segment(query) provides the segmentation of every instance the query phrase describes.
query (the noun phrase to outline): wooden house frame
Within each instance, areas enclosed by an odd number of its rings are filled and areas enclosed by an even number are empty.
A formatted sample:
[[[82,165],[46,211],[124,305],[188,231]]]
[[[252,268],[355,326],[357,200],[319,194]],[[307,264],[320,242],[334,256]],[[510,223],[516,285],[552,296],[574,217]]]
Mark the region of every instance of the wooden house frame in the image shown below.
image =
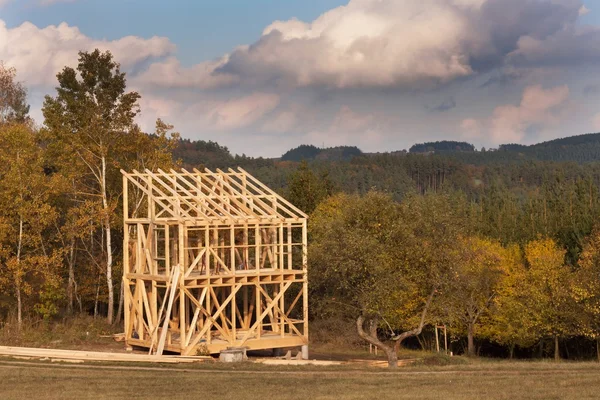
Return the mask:
[[[234,171],[185,170],[130,172],[123,171],[124,252],[123,275],[124,284],[125,336],[127,345],[144,347],[157,354],[169,351],[187,355],[218,352],[229,347],[245,347],[249,349],[266,349],[308,345],[307,254],[307,215],[240,168]],[[303,347],[303,354],[307,354],[307,347]]]

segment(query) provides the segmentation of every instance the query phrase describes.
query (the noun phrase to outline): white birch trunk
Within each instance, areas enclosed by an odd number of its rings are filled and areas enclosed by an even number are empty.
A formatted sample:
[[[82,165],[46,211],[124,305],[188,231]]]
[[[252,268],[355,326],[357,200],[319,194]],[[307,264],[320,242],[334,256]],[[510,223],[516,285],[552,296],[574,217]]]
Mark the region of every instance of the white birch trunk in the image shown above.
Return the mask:
[[[20,261],[22,245],[23,229],[23,219],[24,218],[20,217],[19,222],[19,234],[17,252],[17,260],[18,270],[16,271],[15,282],[17,301],[17,318],[19,330],[22,325],[22,309],[21,286],[21,282],[22,278],[20,268]]]
[[[105,213],[104,220],[105,218],[104,224],[106,239],[106,251],[107,255],[106,264],[106,275],[108,294],[108,303],[107,322],[111,325],[113,321],[114,303],[114,292],[112,274],[112,266],[113,262],[112,257],[111,229],[110,218],[108,214],[108,202],[106,190],[106,158],[102,155],[101,188],[102,199],[103,205],[103,209]]]

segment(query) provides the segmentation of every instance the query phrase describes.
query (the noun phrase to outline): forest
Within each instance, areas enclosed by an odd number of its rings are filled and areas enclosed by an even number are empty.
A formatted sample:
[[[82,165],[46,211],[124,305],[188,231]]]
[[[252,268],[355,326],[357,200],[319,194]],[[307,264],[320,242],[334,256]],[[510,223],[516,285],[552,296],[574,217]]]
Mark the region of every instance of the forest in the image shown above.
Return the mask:
[[[321,149],[308,144],[289,151],[278,160],[235,155],[216,141],[181,139],[170,124],[158,119],[154,132],[143,132],[137,123],[140,93],[127,90],[126,77],[109,52],[80,52],[78,65],[67,66],[58,74],[56,91],[44,97],[42,122],[30,119],[25,84],[17,81],[15,70],[0,64],[0,328],[38,321],[52,322],[83,314],[105,319],[108,324],[120,325],[123,311],[122,262],[122,182],[120,170],[168,169],[177,167],[222,168],[241,166],[309,214],[309,268],[311,323],[351,345],[368,342],[382,349],[392,363],[402,346],[431,348],[432,328],[439,325],[447,326],[453,352],[494,357],[600,359],[600,134],[574,136],[529,146],[506,144],[492,151],[461,142],[417,143],[409,152],[365,153],[355,147]],[[348,326],[357,339],[347,336]]]

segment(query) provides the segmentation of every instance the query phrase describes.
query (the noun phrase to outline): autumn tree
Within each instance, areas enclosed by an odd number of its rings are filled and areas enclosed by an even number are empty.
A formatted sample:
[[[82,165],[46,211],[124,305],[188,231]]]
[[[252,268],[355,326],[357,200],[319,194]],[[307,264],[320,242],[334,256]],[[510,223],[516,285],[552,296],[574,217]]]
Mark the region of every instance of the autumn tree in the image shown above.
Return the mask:
[[[490,308],[498,290],[498,284],[506,268],[505,249],[497,243],[489,240],[475,237],[462,238],[456,244],[458,262],[451,277],[447,281],[442,283],[442,292],[438,308],[442,318],[458,330],[467,334],[467,355],[472,356],[476,355],[474,340],[476,329],[480,323],[482,317],[489,315]]]
[[[0,287],[15,296],[17,321],[20,327],[23,319],[25,301],[29,298],[33,298],[35,309],[45,316],[50,316],[58,311],[56,303],[52,299],[52,293],[58,292],[61,284],[59,272],[61,257],[60,250],[52,250],[48,243],[49,231],[57,217],[56,211],[50,202],[53,191],[58,187],[54,177],[45,174],[42,154],[34,132],[26,125],[13,124],[0,127]]]
[[[451,196],[443,195],[414,196],[406,199],[403,203],[397,203],[388,195],[372,192],[363,197],[355,195],[336,195],[326,200],[318,206],[312,217],[309,229],[311,236],[310,248],[311,264],[309,269],[313,302],[322,314],[328,307],[342,307],[355,319],[358,333],[363,339],[382,349],[386,353],[390,367],[397,367],[397,353],[402,342],[406,338],[420,334],[427,319],[429,309],[439,288],[448,277],[457,261],[453,248],[462,231],[464,219],[457,218],[456,210],[462,209]],[[395,344],[389,345],[378,337],[379,327],[387,329]]]
[[[527,274],[528,293],[530,301],[529,305],[537,315],[540,324],[538,328],[541,335],[552,338],[554,342],[554,357],[558,362],[560,355],[559,340],[573,334],[576,320],[576,310],[573,296],[571,291],[572,275],[570,268],[564,264],[565,251],[556,245],[553,239],[541,238],[530,242],[525,247],[525,257],[528,269]]]
[[[529,292],[528,273],[520,246],[514,244],[505,248],[503,267],[496,288],[496,293],[491,304],[489,315],[483,316],[481,330],[482,336],[507,347],[509,352],[509,358],[513,358],[516,345],[525,348],[533,345],[540,337],[541,316],[535,312],[535,306],[532,302]]]
[[[114,290],[113,275],[115,248],[113,228],[118,223],[117,208],[122,185],[118,168],[124,166],[130,147],[139,132],[134,120],[139,111],[138,103],[139,93],[126,91],[125,74],[114,60],[110,52],[103,53],[97,50],[90,53],[80,51],[78,68],[65,67],[57,76],[59,84],[56,97],[46,96],[42,110],[44,115],[50,150],[54,156],[55,167],[73,183],[73,199],[98,213],[94,219],[102,230],[102,258],[108,296],[108,322],[112,324],[114,309]]]

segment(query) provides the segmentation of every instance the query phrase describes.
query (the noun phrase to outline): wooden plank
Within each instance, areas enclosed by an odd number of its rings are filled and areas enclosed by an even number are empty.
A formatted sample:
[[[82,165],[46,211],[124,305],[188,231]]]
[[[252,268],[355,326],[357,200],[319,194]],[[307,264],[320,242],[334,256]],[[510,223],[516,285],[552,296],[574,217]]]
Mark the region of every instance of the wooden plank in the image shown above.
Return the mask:
[[[169,299],[160,338],[156,353],[158,355],[162,355],[164,348],[171,313],[176,291],[175,288],[179,280],[180,269],[179,266],[176,266],[170,283],[171,289],[169,295]]]
[[[64,359],[69,360],[98,361],[140,362],[159,363],[189,363],[206,360],[212,360],[212,357],[202,356],[193,357],[169,356],[161,356],[138,354],[85,351],[32,348],[4,346],[0,346],[0,355],[7,356],[19,356],[37,358]]]

